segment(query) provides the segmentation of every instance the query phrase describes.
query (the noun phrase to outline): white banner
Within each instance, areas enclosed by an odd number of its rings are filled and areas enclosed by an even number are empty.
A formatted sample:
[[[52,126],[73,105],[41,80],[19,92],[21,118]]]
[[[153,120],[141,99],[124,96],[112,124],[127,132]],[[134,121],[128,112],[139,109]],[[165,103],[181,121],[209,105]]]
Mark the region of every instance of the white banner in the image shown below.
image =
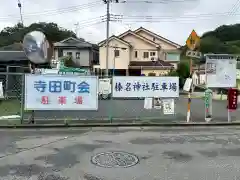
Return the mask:
[[[51,75],[47,75],[25,74],[25,109],[30,110],[98,110],[98,77],[94,76],[85,76]]]
[[[114,77],[113,78],[113,97],[179,97],[179,77],[160,77],[136,76],[116,76]]]
[[[237,76],[236,69],[236,58],[230,55],[219,55],[215,54],[217,55],[207,55],[206,58],[206,83],[207,87],[223,87],[221,88],[228,87],[236,87],[236,80]]]

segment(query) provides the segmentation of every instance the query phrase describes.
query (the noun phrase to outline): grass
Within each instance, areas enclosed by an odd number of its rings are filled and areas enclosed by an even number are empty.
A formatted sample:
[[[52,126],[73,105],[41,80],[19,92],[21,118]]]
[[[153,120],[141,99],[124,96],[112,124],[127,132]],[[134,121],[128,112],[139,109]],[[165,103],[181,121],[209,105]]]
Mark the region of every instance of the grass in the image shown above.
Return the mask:
[[[20,101],[16,99],[5,99],[1,101],[0,104],[0,116],[15,115],[19,115],[21,110],[21,108]]]

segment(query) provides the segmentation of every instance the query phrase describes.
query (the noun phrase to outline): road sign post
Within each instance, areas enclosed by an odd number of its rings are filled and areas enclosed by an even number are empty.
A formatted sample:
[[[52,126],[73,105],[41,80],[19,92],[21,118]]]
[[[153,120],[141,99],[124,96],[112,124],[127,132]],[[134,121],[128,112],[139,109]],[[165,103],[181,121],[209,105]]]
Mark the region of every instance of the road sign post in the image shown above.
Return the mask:
[[[228,107],[227,105],[228,111],[228,122],[231,122],[231,112],[236,110],[237,109],[238,99],[238,89],[236,88],[230,88],[228,91]]]
[[[213,93],[211,89],[207,89],[204,94],[205,94],[205,121],[208,122],[212,120],[212,97]]]
[[[193,50],[191,51],[195,50],[195,48],[199,45],[200,39],[200,38],[195,31],[194,29],[189,36],[186,42],[187,47],[189,48],[187,49]]]
[[[186,44],[189,50],[193,51],[195,50],[197,45],[199,44],[200,40],[200,38],[195,31],[194,29],[189,36],[186,41]],[[191,117],[191,91],[189,91],[188,94],[188,101],[187,116],[187,122],[189,122],[191,118],[190,115]],[[190,77],[188,78],[191,78],[192,74],[192,58],[189,59],[189,63]],[[191,86],[192,88],[192,92],[193,90],[193,85]]]
[[[197,58],[200,59],[202,55],[202,53],[201,52],[188,50],[186,52],[186,56],[193,58]]]

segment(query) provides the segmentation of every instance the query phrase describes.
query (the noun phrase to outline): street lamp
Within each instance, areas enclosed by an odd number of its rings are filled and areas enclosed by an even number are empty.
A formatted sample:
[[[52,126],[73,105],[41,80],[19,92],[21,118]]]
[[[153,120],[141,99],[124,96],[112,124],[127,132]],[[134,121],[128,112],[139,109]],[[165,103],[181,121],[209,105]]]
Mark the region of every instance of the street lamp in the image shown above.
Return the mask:
[[[18,5],[20,13],[21,23],[23,27],[24,24],[23,23],[22,10],[22,6],[20,0],[18,0]]]

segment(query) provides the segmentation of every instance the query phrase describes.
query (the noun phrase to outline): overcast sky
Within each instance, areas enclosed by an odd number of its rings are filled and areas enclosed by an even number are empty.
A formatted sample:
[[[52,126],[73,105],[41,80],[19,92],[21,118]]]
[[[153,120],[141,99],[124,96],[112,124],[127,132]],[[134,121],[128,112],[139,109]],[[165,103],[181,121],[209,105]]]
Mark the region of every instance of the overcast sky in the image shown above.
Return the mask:
[[[112,15],[110,25],[110,35],[114,34],[117,35],[129,29],[133,30],[141,26],[142,26],[162,36],[182,45],[184,45],[189,34],[194,28],[199,35],[205,32],[214,29],[220,25],[225,24],[229,24],[240,23],[240,0],[145,0],[126,0],[125,4],[122,0],[118,0],[123,3],[111,3],[110,12]],[[22,6],[22,11],[24,24],[28,25],[34,22],[54,22],[65,28],[75,31],[77,26],[75,24],[79,23],[77,30],[78,37],[82,37],[88,41],[96,43],[106,38],[106,21],[105,23],[106,6],[102,0],[65,0],[21,0]],[[0,12],[0,30],[7,26],[12,26],[20,21],[19,9],[17,5],[17,0],[9,0],[1,3]]]

